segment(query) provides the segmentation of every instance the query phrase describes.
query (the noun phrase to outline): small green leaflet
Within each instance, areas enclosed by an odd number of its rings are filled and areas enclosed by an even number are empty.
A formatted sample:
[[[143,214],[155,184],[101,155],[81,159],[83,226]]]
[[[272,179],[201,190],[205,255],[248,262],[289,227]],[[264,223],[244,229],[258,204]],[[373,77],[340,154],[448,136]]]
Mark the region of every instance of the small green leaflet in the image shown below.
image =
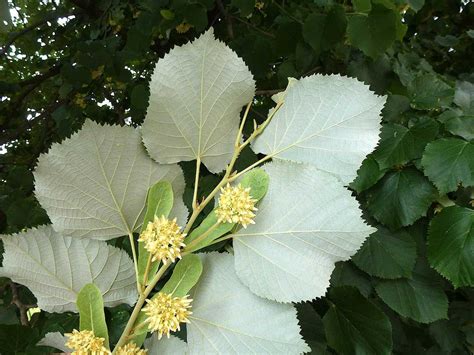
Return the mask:
[[[430,264],[434,268],[442,275],[452,282],[455,287],[474,286],[474,210],[457,206],[453,206],[444,209],[432,219],[430,226],[428,240],[428,256]]]
[[[466,187],[474,185],[474,142],[470,142],[457,138],[444,138],[435,141],[427,145],[426,149],[421,162],[429,179],[433,182],[440,192],[444,194],[453,191],[457,190],[459,183]]]
[[[163,216],[168,218],[173,206],[173,192],[171,184],[166,181],[160,181],[149,188],[147,198],[147,207],[143,223],[141,229],[141,233],[145,230],[149,222],[153,221],[155,216],[159,217]],[[139,242],[138,244],[139,248],[138,264],[139,278],[140,284],[145,284],[143,279],[148,260],[149,253],[145,248],[143,243]],[[151,265],[149,275],[154,275],[156,272],[160,262],[155,261]]]
[[[105,319],[104,309],[104,305],[101,292],[94,284],[86,284],[81,290],[78,295],[76,302],[80,317],[80,330],[91,330],[96,337],[100,337],[105,339],[104,344],[109,350],[109,342],[107,326]]]
[[[324,316],[323,321],[328,344],[340,354],[346,355],[359,354],[371,355],[390,354],[392,349],[392,330],[390,322],[387,316],[375,305],[360,294],[355,288],[349,287],[337,287],[330,290],[329,294],[330,308]]]
[[[202,272],[202,263],[200,258],[195,254],[188,254],[181,259],[174,268],[171,278],[166,283],[160,291],[171,295],[174,297],[183,297],[189,294],[189,292],[194,285],[198,282]]]

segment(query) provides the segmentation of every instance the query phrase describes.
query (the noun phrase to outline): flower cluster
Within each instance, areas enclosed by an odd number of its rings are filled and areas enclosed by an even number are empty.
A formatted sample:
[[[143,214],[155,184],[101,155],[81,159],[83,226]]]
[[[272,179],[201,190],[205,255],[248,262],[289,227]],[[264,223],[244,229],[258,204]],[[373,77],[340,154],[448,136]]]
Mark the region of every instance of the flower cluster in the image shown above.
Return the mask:
[[[79,331],[74,329],[72,333],[65,334],[68,339],[65,345],[69,348],[75,350],[71,355],[88,355],[92,354],[97,355],[101,355],[110,354],[110,351],[104,347],[104,343],[105,339],[100,337],[96,337],[93,332],[89,330],[85,330]]]
[[[221,188],[221,192],[218,203],[218,207],[216,210],[216,214],[219,222],[238,223],[242,225],[245,229],[250,224],[254,224],[253,218],[257,209],[255,206],[257,200],[252,198],[250,194],[250,188],[243,188],[240,184],[234,187],[227,184],[226,188]]]
[[[114,350],[116,355],[145,355],[147,354],[147,350],[140,349],[136,344],[132,342],[126,345],[120,347]]]
[[[185,246],[184,241],[185,234],[180,232],[181,228],[176,224],[176,218],[172,220],[169,220],[162,215],[159,219],[156,215],[153,221],[149,222],[145,230],[142,232],[138,241],[145,243],[145,249],[152,254],[152,261],[160,260],[165,264],[169,261],[174,262],[176,258],[181,258],[181,248]]]
[[[192,299],[189,299],[188,296],[182,297],[172,297],[171,295],[161,292],[157,293],[151,300],[147,300],[148,305],[142,309],[148,317],[146,321],[150,330],[158,332],[158,338],[160,339],[165,334],[169,339],[170,332],[180,330],[180,323],[190,323],[188,318],[192,313],[189,309],[191,306]]]

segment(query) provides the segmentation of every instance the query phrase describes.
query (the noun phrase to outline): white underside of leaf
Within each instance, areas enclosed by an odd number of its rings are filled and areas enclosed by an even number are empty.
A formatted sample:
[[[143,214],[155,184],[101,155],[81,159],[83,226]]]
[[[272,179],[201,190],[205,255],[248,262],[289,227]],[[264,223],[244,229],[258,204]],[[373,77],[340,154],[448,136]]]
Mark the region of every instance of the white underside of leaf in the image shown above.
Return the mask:
[[[376,146],[379,139],[380,123],[380,113],[387,98],[372,93],[368,87],[356,79],[334,75],[325,76],[317,74],[291,83],[284,96],[284,104],[276,114],[261,136],[257,138],[252,146],[255,152],[270,155],[280,159],[310,163],[319,169],[335,175],[345,183],[352,182],[363,160]]]
[[[330,276],[337,261],[346,260],[358,250],[364,241],[375,229],[365,224],[361,217],[361,212],[357,202],[335,177],[306,164],[278,161],[263,166],[270,177],[269,189],[256,214],[255,224],[239,231],[234,238],[235,266],[238,276],[256,295],[283,302],[296,302],[313,299],[324,295],[329,285]]]
[[[46,210],[55,230],[69,236],[106,240],[122,236],[137,230],[142,222],[147,191],[149,186],[162,179],[171,182],[175,195],[175,212],[182,220],[186,211],[182,199],[184,188],[184,179],[181,168],[176,165],[159,165],[150,158],[142,145],[139,132],[131,127],[100,125],[88,120],[80,131],[60,144],[54,144],[48,153],[40,156],[35,173],[35,194],[42,206]]]
[[[252,75],[243,61],[227,45],[215,39],[212,28],[194,41],[173,49],[162,59],[158,61],[150,83],[150,101],[143,127],[143,140],[151,156],[160,163],[172,163],[200,158],[211,172],[222,171],[231,158],[238,129],[240,111],[253,97],[255,85]]]
[[[71,349],[65,346],[66,341],[67,343],[67,338],[59,332],[50,332],[45,335],[43,339],[42,339],[36,344],[39,346],[48,346],[62,351],[66,353],[70,353],[74,351]]]
[[[211,254],[200,254],[203,262],[203,273],[191,296],[193,298],[191,323],[187,325],[187,337],[190,354],[299,354],[310,350],[301,337],[295,308],[291,305],[280,304],[266,300],[255,295],[239,281],[234,271],[232,254],[209,253]]]
[[[148,349],[147,355],[184,355],[188,353],[188,348],[187,343],[175,336],[165,337],[158,339],[158,337],[155,333],[145,341],[145,349]]]
[[[77,312],[76,303],[77,295],[83,286],[89,283],[93,283],[101,290],[105,306],[111,307],[123,303],[134,304],[137,298],[135,275],[133,263],[129,256],[124,251],[97,240],[64,237],[57,233],[49,226],[42,226],[16,235],[1,236],[5,250],[3,262],[3,266],[0,270],[0,276],[10,277],[13,281],[28,287],[35,296],[41,309],[50,312],[63,312],[70,311]]]

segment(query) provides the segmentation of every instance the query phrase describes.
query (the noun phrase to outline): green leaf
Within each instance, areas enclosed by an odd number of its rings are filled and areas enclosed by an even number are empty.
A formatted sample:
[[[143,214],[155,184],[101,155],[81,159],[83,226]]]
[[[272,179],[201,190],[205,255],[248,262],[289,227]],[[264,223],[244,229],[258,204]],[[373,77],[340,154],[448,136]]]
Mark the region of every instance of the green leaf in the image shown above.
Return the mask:
[[[339,42],[344,38],[347,21],[345,15],[344,9],[338,5],[334,5],[327,14],[314,13],[309,15],[305,20],[303,27],[303,37],[308,44],[313,48],[317,55],[321,52],[329,49]]]
[[[63,312],[70,311],[77,312],[76,303],[78,293],[85,284],[94,283],[101,291],[106,306],[111,307],[121,303],[134,304],[137,298],[135,274],[133,263],[126,252],[96,240],[65,237],[55,232],[51,226],[43,226],[10,236],[1,236],[5,250],[3,258],[3,266],[0,270],[0,276],[5,276],[28,287],[38,300],[38,307],[47,312]]]
[[[93,331],[94,335],[105,339],[104,344],[109,349],[109,342],[107,326],[105,319],[104,306],[101,291],[93,283],[84,285],[78,294],[76,303],[80,316],[80,330],[89,330]]]
[[[451,133],[458,136],[470,141],[474,140],[474,116],[461,116],[457,117],[453,117],[445,121],[444,124],[445,129]]]
[[[234,259],[230,254],[208,253],[200,255],[203,265],[203,273],[198,283],[191,294],[193,300],[192,309],[193,314],[189,317],[190,322],[187,326],[187,341],[190,354],[209,353],[210,349],[216,353],[228,353],[230,348],[234,353],[274,353],[297,354],[306,352],[310,350],[301,337],[295,308],[290,304],[283,304],[274,302],[258,297],[242,284],[233,270]]]
[[[149,222],[153,221],[155,216],[159,217],[163,216],[168,218],[173,206],[173,190],[171,184],[166,181],[160,181],[149,188],[147,196],[147,207],[141,230],[142,233],[146,228]],[[144,248],[144,243],[140,242],[138,244],[139,249],[138,260],[138,271],[140,284],[145,284],[143,279],[149,256],[149,252]],[[151,264],[149,275],[154,275],[156,272],[159,265],[159,261],[156,261]]]
[[[454,103],[458,106],[463,109],[464,113],[470,115],[474,115],[474,84],[467,81],[457,81],[456,85],[454,97]]]
[[[373,289],[370,278],[364,273],[360,270],[355,267],[349,260],[345,262],[338,262],[331,276],[330,283],[332,287],[351,286],[357,288],[361,294],[365,297],[369,297]]]
[[[375,58],[387,50],[394,42],[397,38],[398,25],[399,17],[395,11],[379,4],[373,2],[372,8],[369,14],[355,14],[349,17],[347,32],[350,43],[364,52],[368,56]]]
[[[379,165],[371,153],[364,161],[363,161],[356,178],[349,186],[357,192],[359,193],[366,190],[371,187],[381,179],[385,175],[385,170],[380,169]]]
[[[420,74],[408,85],[408,89],[411,99],[412,108],[423,110],[435,109],[449,106],[452,102],[454,97],[454,90],[451,86],[447,84],[436,75],[432,74]]]
[[[371,8],[372,8],[371,1],[369,0],[352,0],[353,5],[356,12],[361,12],[366,13],[370,12]]]
[[[427,145],[421,162],[425,172],[428,177],[435,185],[442,194],[457,190],[459,183],[466,187],[474,185],[474,142],[467,142],[461,139],[455,138],[444,138],[435,141]]]
[[[299,323],[301,327],[301,333],[303,337],[310,347],[313,354],[322,354],[326,351],[327,347],[325,336],[323,323],[321,318],[310,303],[301,303],[296,305],[298,315]]]
[[[158,61],[150,82],[150,101],[146,117],[142,129],[143,141],[150,155],[160,163],[166,164],[193,160],[199,158],[210,171],[215,173],[223,170],[231,158],[239,125],[239,118],[242,107],[250,102],[254,94],[255,84],[252,75],[243,61],[227,46],[215,38],[212,28],[194,41],[173,49]]]
[[[384,313],[376,306],[371,302],[363,297],[356,289],[349,287],[338,287],[332,289],[329,293],[329,298],[331,305],[323,319],[328,344],[340,354],[373,354],[375,355],[391,353],[392,345],[392,333],[390,321]]]
[[[268,189],[269,183],[269,176],[262,168],[255,168],[244,175],[240,182],[241,185],[246,188],[250,188],[250,195],[258,201],[264,197]],[[192,250],[199,250],[218,238],[230,232],[234,227],[236,223],[221,223],[218,227],[213,230],[206,238],[194,246]],[[203,234],[217,222],[217,217],[214,209],[203,221],[199,226],[192,231],[190,235],[186,238],[185,243],[188,244]]]
[[[391,229],[395,229],[412,224],[421,217],[426,215],[427,210],[436,197],[436,190],[432,185],[420,172],[413,168],[407,168],[402,170],[389,173],[372,188],[367,193],[368,209],[377,220]]]
[[[409,0],[407,1],[411,8],[416,12],[419,12],[417,11],[421,10],[425,3],[425,0]]]
[[[383,126],[381,136],[381,141],[373,155],[377,161],[381,169],[389,168],[395,165],[405,164],[411,160],[421,157],[426,144],[435,139],[438,133],[438,124],[434,119],[428,118],[424,118],[411,127],[407,128],[398,124],[387,124]]]
[[[177,264],[174,269],[171,277],[160,291],[165,293],[170,294],[174,297],[183,297],[189,294],[189,292],[194,285],[198,282],[202,272],[202,263],[200,258],[194,254],[188,254],[181,259]]]
[[[242,17],[246,17],[250,15],[253,11],[255,6],[255,0],[232,0],[231,3],[232,5],[240,10],[240,16]]]
[[[240,279],[257,295],[281,302],[295,302],[313,299],[324,295],[329,284],[330,277],[336,262],[346,260],[358,250],[367,236],[375,230],[363,221],[357,202],[348,190],[333,176],[317,169],[311,165],[276,160],[263,166],[270,177],[269,191],[259,207],[254,224],[238,231],[233,238],[236,271]]]
[[[474,286],[474,211],[470,209],[457,206],[453,206],[444,209],[432,219],[430,226],[428,240],[428,256],[430,265],[438,271],[442,275],[452,282],[455,287],[470,286]]]
[[[422,323],[430,323],[440,319],[447,319],[448,300],[441,285],[432,273],[434,272],[420,262],[416,267],[411,278],[391,280],[381,280],[375,287],[377,293],[382,300],[392,309],[401,315]]]
[[[362,270],[373,276],[390,279],[410,276],[415,265],[417,254],[416,244],[411,235],[404,231],[392,232],[384,228],[380,228],[367,239],[362,247],[352,259],[355,264]]]
[[[255,140],[252,147],[255,152],[262,153],[281,159],[312,164],[318,169],[335,175],[345,183],[349,183],[356,177],[356,173],[365,157],[374,149],[379,139],[380,119],[380,113],[385,102],[385,97],[375,95],[366,85],[356,79],[335,75],[312,75],[291,83],[284,93],[285,103],[277,112],[262,134]]]
[[[175,16],[174,12],[170,10],[166,9],[162,9],[161,11],[160,9],[160,14],[164,19],[169,20],[173,20]]]
[[[176,195],[175,210],[181,220],[185,208],[181,197],[184,190],[184,178],[180,167],[176,165],[159,165],[148,157],[142,145],[139,131],[131,127],[101,125],[87,119],[81,130],[61,143],[53,145],[47,154],[40,155],[34,175],[35,179],[35,194],[42,206],[47,212],[56,230],[68,236],[108,240],[132,233],[140,228],[148,187],[160,180],[169,180],[172,184]]]

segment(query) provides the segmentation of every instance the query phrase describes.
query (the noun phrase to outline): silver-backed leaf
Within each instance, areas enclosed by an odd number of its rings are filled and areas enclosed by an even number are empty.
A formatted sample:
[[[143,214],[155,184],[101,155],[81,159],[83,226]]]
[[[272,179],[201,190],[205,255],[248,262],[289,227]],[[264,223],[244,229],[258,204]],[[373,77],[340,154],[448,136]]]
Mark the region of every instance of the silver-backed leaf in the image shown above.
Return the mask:
[[[181,219],[186,211],[182,199],[184,188],[184,179],[181,168],[176,165],[160,165],[150,158],[142,145],[139,132],[132,127],[101,125],[87,119],[81,130],[61,143],[53,145],[49,152],[40,156],[35,172],[35,194],[42,206],[46,210],[55,230],[69,236],[106,240],[115,238],[137,230],[142,222],[147,191],[150,186],[160,180],[168,180],[173,186],[176,201],[175,212],[179,214]]]
[[[324,295],[328,286],[331,274],[337,261],[346,260],[358,250],[364,241],[375,229],[365,224],[362,218],[358,203],[348,190],[333,176],[319,170],[312,165],[283,161],[275,161],[262,167],[270,177],[269,190],[259,206],[255,219],[255,224],[238,231],[234,238],[235,266],[238,277],[257,295],[282,302],[296,302],[310,300]]]
[[[37,346],[46,346],[54,348],[60,350],[65,353],[69,353],[73,352],[73,349],[68,348],[65,344],[67,342],[67,338],[62,334],[59,332],[48,332],[37,344]]]
[[[214,253],[200,254],[203,264],[203,274],[191,293],[193,299],[192,308],[193,315],[189,317],[191,323],[187,325],[187,340],[190,354],[299,354],[310,351],[301,336],[295,309],[292,305],[276,303],[254,295],[246,286],[242,284],[235,273],[233,264],[233,255],[225,254]]]
[[[345,183],[349,183],[354,179],[363,160],[376,146],[379,139],[380,121],[380,114],[387,97],[378,96],[369,90],[368,86],[353,78],[344,77],[337,75],[322,75],[318,74],[303,78],[295,82],[291,82],[284,95],[284,103],[265,130],[255,141],[252,146],[255,152],[274,156],[275,158],[312,164],[320,170],[328,172],[335,175]]]
[[[63,312],[70,311],[77,312],[76,302],[77,296],[83,286],[89,283],[95,284],[101,291],[105,306],[111,307],[123,303],[134,304],[137,298],[135,274],[133,263],[125,251],[119,249],[97,240],[64,237],[53,230],[51,226],[43,226],[17,234],[1,236],[5,251],[0,276],[10,277],[13,281],[28,287],[35,296],[41,309],[50,312]]]
[[[153,333],[145,342],[145,349],[148,349],[147,355],[184,355],[189,353],[187,343],[175,336],[171,335],[169,338],[165,337],[158,339],[157,333]]]
[[[150,101],[142,132],[144,144],[152,157],[160,163],[172,163],[200,158],[204,165],[212,172],[218,172],[224,169],[231,158],[238,129],[240,113],[243,106],[251,101],[255,90],[255,83],[251,73],[241,58],[222,42],[216,39],[212,28],[192,42],[174,48],[157,63],[150,84]]]

